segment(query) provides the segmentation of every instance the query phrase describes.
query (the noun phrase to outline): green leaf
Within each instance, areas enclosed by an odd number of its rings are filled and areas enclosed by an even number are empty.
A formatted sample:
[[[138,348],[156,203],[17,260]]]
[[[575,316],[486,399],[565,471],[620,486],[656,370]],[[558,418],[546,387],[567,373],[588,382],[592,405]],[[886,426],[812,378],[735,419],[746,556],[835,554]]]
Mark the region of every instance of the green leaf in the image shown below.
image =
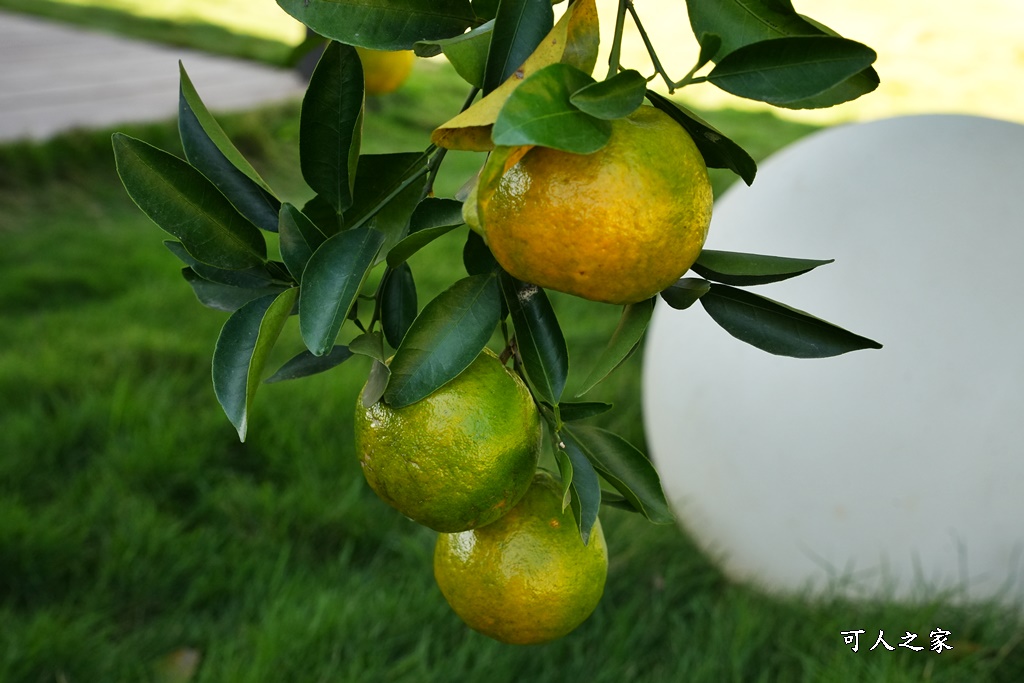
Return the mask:
[[[730,285],[745,286],[765,284],[784,280],[804,274],[822,265],[832,263],[834,259],[816,260],[711,250],[703,250],[691,269],[706,279]]]
[[[675,283],[661,292],[661,296],[673,309],[684,310],[690,307],[702,296],[710,290],[710,282],[697,278],[682,278]]]
[[[490,338],[498,322],[500,310],[500,295],[496,274],[470,276],[460,280],[428,303],[409,329],[390,364],[391,377],[384,395],[385,401],[396,409],[413,403],[429,395],[455,377],[477,357]]]
[[[741,47],[753,43],[783,37],[803,35],[821,35],[821,31],[803,18],[794,9],[790,0],[697,0],[686,3],[689,18],[694,36],[700,38],[705,34],[716,34],[719,38],[719,48],[713,55],[713,59],[719,58]]]
[[[633,69],[620,72],[607,80],[589,84],[570,95],[570,102],[583,112],[600,119],[611,120],[625,117],[640,107],[644,100],[647,82],[641,74]]]
[[[188,77],[183,66],[179,60],[180,80],[178,125],[183,148],[188,161],[217,187],[240,213],[256,226],[272,232],[277,231],[277,219],[280,203],[267,185],[231,142],[220,126],[206,108]]]
[[[697,71],[713,60],[714,56],[719,52],[722,44],[721,36],[713,33],[703,33],[699,38],[700,50],[697,63],[693,69],[693,73]]]
[[[813,20],[798,14],[789,0],[717,0],[713,2],[687,2],[687,10],[694,35],[703,38],[704,33],[717,34],[721,43],[712,59],[716,60],[746,45],[777,38],[796,36],[839,36],[836,32]],[[816,96],[779,105],[789,108],[818,108],[831,106],[854,99],[877,88],[879,81],[877,73],[870,66],[834,87]]]
[[[409,234],[391,249],[387,255],[388,266],[396,267],[429,243],[463,224],[462,203],[452,199],[427,197],[418,204],[410,219],[409,226]]]
[[[192,257],[205,264],[226,269],[242,269],[262,264],[267,256],[265,240],[259,230],[237,212],[227,199],[198,171],[181,159],[141,141],[116,132],[112,138],[117,171],[130,197],[154,223],[178,239]]]
[[[500,280],[505,301],[511,315],[515,331],[517,345],[529,380],[537,397],[552,404],[558,404],[565,387],[568,371],[568,351],[562,331],[551,305],[543,289],[516,279],[506,273],[501,273]]]
[[[481,19],[490,20],[496,16],[499,0],[471,0],[474,13]]]
[[[367,356],[383,363],[387,360],[387,355],[385,351],[384,340],[382,333],[378,331],[361,333],[349,343],[348,348],[352,353]]]
[[[284,286],[268,286],[256,288],[244,288],[211,281],[204,278],[197,274],[192,268],[187,267],[182,269],[182,275],[192,288],[194,293],[201,304],[213,309],[229,312],[233,312],[250,301],[266,296],[279,294],[284,290]]]
[[[204,264],[198,261],[188,253],[180,242],[165,240],[164,244],[169,250],[200,277],[211,282],[244,289],[258,289],[273,286],[274,278],[268,268],[269,263],[242,269],[235,270],[218,268]]]
[[[363,73],[361,63],[353,47],[332,41],[323,53],[312,75],[302,103],[300,118],[300,164],[303,177],[308,185],[333,208],[336,213],[341,213],[351,205],[357,164],[361,142],[361,134],[364,98]]]
[[[468,275],[476,275],[496,273],[502,270],[481,236],[475,232],[469,230],[463,252],[463,263]]]
[[[876,58],[875,52],[863,44],[837,37],[823,36],[800,36],[773,39],[745,45],[719,59],[717,66],[708,74],[707,79],[718,87],[734,95],[778,105],[795,102],[816,96],[834,87],[868,67]]]
[[[295,207],[287,202],[281,205],[279,217],[279,224],[280,248],[282,257],[289,271],[296,280],[300,281],[305,266],[313,254],[328,237],[311,221]]]
[[[332,348],[342,325],[346,319],[379,250],[384,238],[382,234],[367,227],[345,231],[328,239],[313,255],[307,264],[302,277],[302,296],[299,303],[300,332],[307,347],[314,355],[321,356]]]
[[[361,403],[364,408],[368,408],[378,402],[383,395],[387,387],[390,377],[390,371],[387,365],[379,360],[375,360],[372,366],[366,383],[363,389]]]
[[[570,503],[583,543],[588,545],[593,526],[597,520],[601,501],[601,486],[594,466],[572,434],[561,434],[561,444],[572,465],[572,478],[569,489],[571,497]]]
[[[381,254],[385,254],[405,236],[411,215],[422,197],[426,181],[428,155],[420,152],[407,152],[375,155],[363,155],[359,157],[353,205],[344,213],[345,223],[351,230],[367,223],[386,236]]]
[[[653,313],[655,297],[625,306],[618,325],[603,352],[594,365],[592,370],[575,395],[578,398],[589,391],[613,371],[633,353],[642,338]]]
[[[293,357],[279,368],[272,376],[266,379],[264,383],[272,383],[301,378],[324,372],[339,365],[353,356],[347,347],[340,345],[336,345],[328,353],[321,356],[316,356],[306,350]]]
[[[514,74],[528,57],[532,54],[554,25],[554,19],[550,0],[501,0],[498,7],[485,67],[482,91],[485,96]]]
[[[595,82],[589,75],[567,64],[555,63],[537,71],[512,92],[500,112],[493,126],[492,141],[499,146],[538,145],[576,154],[590,154],[602,148],[611,137],[611,122],[586,114],[570,102],[570,95]]]
[[[315,224],[320,231],[328,237],[333,236],[344,229],[345,225],[343,216],[335,211],[328,201],[316,194],[303,205],[301,212]]]
[[[474,23],[475,16],[468,0],[278,0],[278,4],[289,14],[319,34],[340,42],[367,48],[383,50],[412,49],[416,42],[458,36]]]
[[[416,288],[411,269],[407,263],[403,263],[393,269],[389,269],[382,284],[381,299],[381,321],[384,334],[389,344],[393,347],[398,348],[417,314],[418,309]]]
[[[559,404],[559,412],[561,419],[565,422],[579,421],[593,417],[604,413],[612,409],[612,404],[600,402],[564,402]]]
[[[881,344],[845,330],[802,311],[746,291],[719,284],[712,284],[710,291],[699,300],[712,319],[732,336],[769,353],[798,358],[816,358],[829,357],[860,349],[881,348]]]
[[[561,482],[561,507],[562,513],[571,504],[572,498],[571,488],[573,476],[573,471],[572,462],[567,453],[556,444],[554,451],[556,463],[559,469],[559,474]]]
[[[417,55],[423,57],[431,57],[443,53],[459,75],[471,85],[479,87],[483,85],[484,74],[495,21],[491,20],[464,34],[452,38],[417,42],[413,49]]]
[[[609,431],[589,426],[564,427],[563,434],[567,447],[571,441],[576,444],[598,473],[607,481],[650,521],[656,523],[672,523],[673,517],[663,492],[657,471],[645,455],[621,437]]]
[[[279,294],[260,298],[246,304],[230,316],[223,326],[213,354],[213,383],[216,396],[227,416],[238,432],[241,441],[245,441],[250,410],[267,357],[277,340],[298,296],[298,288],[291,288]]]
[[[708,167],[729,169],[741,177],[747,185],[751,185],[756,174],[757,167],[752,157],[738,145],[695,114],[677,103],[649,90],[646,96],[655,107],[669,115],[686,130],[694,141]]]

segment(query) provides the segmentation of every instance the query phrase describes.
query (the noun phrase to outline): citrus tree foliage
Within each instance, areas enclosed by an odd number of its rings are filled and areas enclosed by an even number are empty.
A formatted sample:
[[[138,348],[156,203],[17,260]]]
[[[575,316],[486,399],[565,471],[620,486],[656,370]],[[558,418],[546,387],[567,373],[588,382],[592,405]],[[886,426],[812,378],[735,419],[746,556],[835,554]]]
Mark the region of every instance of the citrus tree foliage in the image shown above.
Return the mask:
[[[568,352],[561,327],[544,289],[509,276],[492,257],[484,240],[463,225],[463,197],[434,197],[433,184],[447,149],[480,150],[502,169],[522,146],[543,146],[580,154],[594,153],[608,143],[612,121],[629,115],[646,101],[670,116],[692,136],[708,167],[729,169],[750,185],[757,166],[743,149],[685,107],[651,89],[653,82],[670,92],[705,80],[734,95],[789,108],[829,107],[859,97],[877,87],[873,51],[796,12],[789,0],[690,0],[678,3],[680,16],[656,20],[689,22],[700,50],[697,64],[662,63],[631,0],[573,0],[558,18],[550,0],[277,0],[283,9],[322,37],[325,46],[302,102],[299,149],[302,175],[313,198],[300,207],[282,200],[230,142],[181,68],[179,126],[185,160],[121,133],[113,137],[118,172],[132,200],[172,238],[164,244],[182,261],[182,274],[202,304],[230,313],[213,352],[213,389],[227,416],[244,441],[253,399],[261,384],[326,372],[357,354],[375,359],[362,400],[402,407],[426,397],[467,368],[499,328],[505,337],[504,355],[527,382],[551,429],[564,497],[586,541],[602,503],[638,512],[657,523],[671,518],[656,471],[643,453],[614,432],[578,423],[612,408],[583,398],[640,345],[658,297],[623,306],[617,328],[581,386],[567,391]],[[829,261],[704,250],[688,275],[659,294],[666,305],[683,310],[697,303],[732,336],[771,353],[803,358],[826,357],[880,345],[813,316],[743,289],[803,274]],[[421,150],[375,155],[361,153],[364,88],[362,67],[354,46],[383,50],[413,49],[421,58],[444,54],[467,83],[467,106],[439,125]],[[465,275],[431,301],[420,303],[409,256],[451,230],[465,233]],[[626,21],[634,22],[647,46],[655,72],[646,75],[620,63],[621,36]],[[284,325],[297,324],[307,349],[277,369],[264,367]],[[615,22],[608,71],[601,81],[595,75],[599,20]],[[278,235],[268,249],[266,232]]]

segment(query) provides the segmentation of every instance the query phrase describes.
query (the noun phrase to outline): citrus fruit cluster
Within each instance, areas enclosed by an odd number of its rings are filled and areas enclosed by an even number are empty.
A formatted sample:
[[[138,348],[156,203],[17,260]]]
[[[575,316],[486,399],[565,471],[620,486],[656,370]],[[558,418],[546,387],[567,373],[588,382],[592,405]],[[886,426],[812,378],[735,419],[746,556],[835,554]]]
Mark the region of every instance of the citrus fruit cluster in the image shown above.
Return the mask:
[[[380,400],[365,408],[361,394],[356,413],[355,441],[364,475],[377,496],[413,520],[440,532],[434,555],[435,578],[450,607],[472,628],[503,642],[520,644],[544,642],[567,634],[591,614],[602,596],[607,570],[607,552],[599,521],[584,545],[570,510],[563,503],[563,489],[549,474],[537,472],[542,436],[541,418],[528,385],[487,348],[464,371],[427,397],[397,409]],[[485,166],[480,181],[463,206],[467,223],[482,235],[498,263],[516,279],[597,301],[624,304],[645,300],[674,283],[693,264],[702,249],[710,221],[712,197],[706,166],[690,135],[665,113],[646,105],[613,123],[609,144],[593,154],[579,155],[542,147],[521,148],[487,161],[504,165],[496,171]]]
[[[380,401],[365,409],[361,397],[357,404],[355,426],[356,447],[367,483],[383,500],[413,520],[440,532],[435,551],[435,575],[442,592],[456,613],[471,627],[500,641],[521,644],[542,642],[566,635],[589,616],[601,598],[607,569],[607,552],[599,525],[595,525],[588,546],[582,543],[570,510],[563,510],[560,486],[547,474],[537,473],[542,434],[540,417],[526,384],[487,348],[461,374],[428,397],[397,410]]]

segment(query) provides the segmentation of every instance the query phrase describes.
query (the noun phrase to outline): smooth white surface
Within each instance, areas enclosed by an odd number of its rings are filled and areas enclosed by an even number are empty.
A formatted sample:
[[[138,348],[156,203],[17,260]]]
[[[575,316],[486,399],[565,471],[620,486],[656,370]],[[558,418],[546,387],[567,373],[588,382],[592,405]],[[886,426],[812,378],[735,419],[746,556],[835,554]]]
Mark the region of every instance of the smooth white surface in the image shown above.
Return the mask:
[[[716,204],[707,248],[811,258],[836,258],[836,262],[789,281],[751,289],[883,343],[884,349],[860,351],[830,359],[800,360],[771,356],[730,337],[698,306],[677,312],[659,302],[648,336],[644,372],[644,410],[650,450],[681,523],[723,566],[730,576],[782,592],[812,593],[827,589],[864,597],[916,597],[949,591],[966,598],[1024,599],[1024,150],[1024,126],[976,117],[935,115],[907,117],[829,129],[805,138],[763,163],[752,188],[738,183]]]

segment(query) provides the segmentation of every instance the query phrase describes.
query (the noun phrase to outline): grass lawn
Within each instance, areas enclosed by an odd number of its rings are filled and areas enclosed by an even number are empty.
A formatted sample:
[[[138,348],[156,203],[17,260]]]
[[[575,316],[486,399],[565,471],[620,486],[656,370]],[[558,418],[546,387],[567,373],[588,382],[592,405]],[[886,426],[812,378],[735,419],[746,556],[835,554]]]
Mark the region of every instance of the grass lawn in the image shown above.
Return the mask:
[[[224,314],[199,307],[179,273],[179,262],[160,244],[164,236],[127,198],[114,172],[108,131],[65,135],[45,144],[0,145],[0,683],[70,683],[191,680],[206,683],[303,681],[518,682],[926,681],[1018,683],[1024,679],[1024,630],[1019,617],[996,608],[783,600],[731,582],[674,526],[655,526],[615,509],[601,513],[612,561],[605,596],[592,618],[567,638],[544,646],[507,647],[470,631],[451,613],[431,578],[433,533],[406,520],[379,501],[365,485],[351,445],[352,411],[368,366],[355,359],[319,377],[264,387],[257,400],[247,443],[241,445],[213,397],[208,363]],[[406,89],[373,105],[366,118],[365,152],[417,149],[430,129],[459,107],[465,91],[445,69],[423,70]],[[297,108],[293,106],[223,118],[224,129],[286,199],[302,201],[305,192],[297,170]],[[615,308],[554,295],[575,363],[569,387],[577,385],[618,320]],[[815,129],[762,113],[711,111],[706,116],[759,158]],[[618,407],[604,424],[642,445],[638,354],[593,393]],[[424,302],[461,273],[461,229],[417,255],[411,263]],[[924,635],[937,625],[952,631],[954,651],[867,651],[879,629],[893,646],[908,628]],[[451,195],[482,161],[474,154],[451,154],[437,193]],[[121,130],[173,150],[176,128],[170,123]],[[866,629],[858,654],[843,643],[842,630]],[[275,360],[282,361],[301,347],[293,326]],[[175,675],[175,666],[193,654],[200,659],[193,676]],[[717,193],[731,180],[717,172]]]

